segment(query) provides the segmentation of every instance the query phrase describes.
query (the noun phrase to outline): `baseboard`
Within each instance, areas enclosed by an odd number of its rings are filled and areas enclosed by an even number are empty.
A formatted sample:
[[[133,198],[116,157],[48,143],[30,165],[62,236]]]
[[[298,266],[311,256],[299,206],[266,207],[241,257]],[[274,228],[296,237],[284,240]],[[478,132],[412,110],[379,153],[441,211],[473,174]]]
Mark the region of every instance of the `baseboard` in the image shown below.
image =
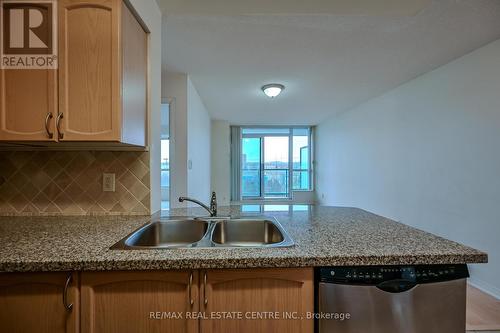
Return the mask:
[[[480,279],[474,278],[470,278],[468,282],[471,285],[497,299],[498,300],[500,300],[500,288],[498,288]]]

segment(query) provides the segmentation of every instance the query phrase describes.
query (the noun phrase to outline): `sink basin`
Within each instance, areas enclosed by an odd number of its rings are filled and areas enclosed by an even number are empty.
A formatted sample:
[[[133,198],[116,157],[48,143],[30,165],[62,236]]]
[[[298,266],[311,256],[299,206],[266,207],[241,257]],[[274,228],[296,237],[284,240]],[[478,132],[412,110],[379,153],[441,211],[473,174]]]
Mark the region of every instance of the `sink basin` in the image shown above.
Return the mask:
[[[273,218],[215,218],[209,217],[205,219],[195,218],[180,218],[172,220],[162,220],[149,223],[130,234],[112,246],[112,250],[129,250],[183,248],[242,247],[258,248],[275,247],[286,247],[294,245],[293,241],[279,223]]]
[[[146,225],[133,233],[129,236],[111,248],[117,249],[136,248],[158,248],[187,247],[192,246],[203,238],[207,231],[209,223],[203,220],[193,219],[188,219],[184,220],[175,220],[154,222]]]
[[[265,247],[288,246],[294,244],[285,232],[277,222],[267,219],[233,219],[218,222],[216,223],[211,236],[212,241],[217,245],[233,247]]]

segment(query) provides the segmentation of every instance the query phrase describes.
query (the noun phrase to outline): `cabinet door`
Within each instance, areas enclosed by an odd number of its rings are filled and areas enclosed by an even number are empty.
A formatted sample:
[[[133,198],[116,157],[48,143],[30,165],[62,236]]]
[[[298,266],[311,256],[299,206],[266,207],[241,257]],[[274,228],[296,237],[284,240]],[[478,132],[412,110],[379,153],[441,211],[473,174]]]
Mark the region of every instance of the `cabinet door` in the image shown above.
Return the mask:
[[[73,304],[70,311],[63,305],[63,296],[68,275],[67,273],[5,273],[0,275],[0,333],[30,333],[34,332],[41,333],[73,333],[78,332],[79,320],[78,276],[73,273],[71,282],[68,286],[66,300],[67,304]]]
[[[59,102],[60,130],[59,141],[120,141],[121,131],[121,99],[120,90],[121,62],[119,36],[121,1],[117,0],[59,0]]]
[[[187,318],[187,313],[198,312],[198,273],[186,271],[155,271],[153,272],[83,272],[81,276],[81,323],[82,333],[129,333],[146,332],[150,333],[171,332],[181,333],[185,332],[192,333],[198,332],[198,320]]]
[[[56,135],[53,134],[55,130],[55,117],[57,116],[56,87],[57,71],[53,69],[0,69],[0,140],[5,141],[52,141],[56,139]]]
[[[267,333],[271,332],[302,333],[313,333],[313,321],[304,319],[308,312],[312,313],[314,308],[313,299],[313,269],[252,269],[230,270],[210,270],[202,272],[200,305],[207,319],[201,320],[201,333]],[[232,318],[220,319],[216,316],[226,312],[231,312],[236,316],[241,316],[241,320],[236,317]]]

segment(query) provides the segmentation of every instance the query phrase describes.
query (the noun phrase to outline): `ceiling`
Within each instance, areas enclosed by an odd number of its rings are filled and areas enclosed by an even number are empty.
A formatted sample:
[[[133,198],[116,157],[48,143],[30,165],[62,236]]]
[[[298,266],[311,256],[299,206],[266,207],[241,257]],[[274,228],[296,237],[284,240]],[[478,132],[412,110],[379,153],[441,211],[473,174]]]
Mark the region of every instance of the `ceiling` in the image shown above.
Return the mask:
[[[273,14],[324,14],[347,15],[413,15],[426,6],[431,0],[306,0],[253,0],[251,1],[245,0],[157,0],[163,12],[172,15],[185,14],[208,15],[237,15],[262,14],[266,15]]]
[[[163,71],[188,73],[213,118],[227,120],[234,124],[299,125],[314,125],[337,113],[346,111],[401,84],[465,54],[500,37],[500,0],[435,0],[412,16],[410,8],[397,14],[389,10],[385,16],[381,11],[364,13],[358,10],[356,15],[345,15],[346,9],[339,15],[207,15],[181,14],[164,16],[163,47]],[[262,85],[275,82],[284,84],[287,89],[278,97],[270,100],[259,90]],[[176,2],[173,0],[158,0],[166,10],[164,1]]]

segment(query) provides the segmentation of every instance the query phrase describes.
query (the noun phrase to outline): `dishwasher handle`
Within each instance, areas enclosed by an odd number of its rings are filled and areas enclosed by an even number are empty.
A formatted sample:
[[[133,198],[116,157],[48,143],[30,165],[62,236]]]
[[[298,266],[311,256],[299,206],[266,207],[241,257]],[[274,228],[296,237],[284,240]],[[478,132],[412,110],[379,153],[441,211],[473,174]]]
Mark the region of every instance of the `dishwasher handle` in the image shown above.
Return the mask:
[[[381,290],[386,292],[393,293],[400,293],[405,292],[412,289],[413,288],[418,284],[415,282],[403,279],[395,279],[393,280],[385,281],[378,284],[376,287]]]

